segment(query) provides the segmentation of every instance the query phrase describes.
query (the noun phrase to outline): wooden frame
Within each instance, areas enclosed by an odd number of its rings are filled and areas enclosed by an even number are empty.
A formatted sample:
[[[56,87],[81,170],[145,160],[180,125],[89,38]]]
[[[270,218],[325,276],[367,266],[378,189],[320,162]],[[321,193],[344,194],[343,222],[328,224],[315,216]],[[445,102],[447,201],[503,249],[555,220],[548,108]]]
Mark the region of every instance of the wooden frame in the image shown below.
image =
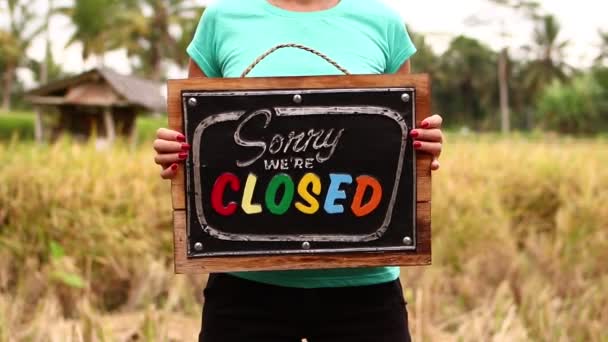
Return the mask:
[[[255,257],[235,257],[192,259],[187,258],[186,204],[184,168],[180,167],[177,177],[172,181],[172,193],[174,233],[175,273],[201,273],[235,271],[312,269],[378,266],[406,266],[427,265],[431,264],[431,173],[430,166],[432,159],[430,155],[418,154],[416,158],[416,170],[417,202],[416,206],[417,228],[416,251],[376,253],[358,253],[334,255],[290,255]],[[181,94],[185,91],[255,90],[286,89],[327,89],[410,87],[416,89],[416,127],[421,121],[430,116],[430,80],[428,75],[395,74],[390,75],[326,76],[263,78],[209,78],[174,80],[168,81],[168,104],[169,126],[173,130],[184,132]]]

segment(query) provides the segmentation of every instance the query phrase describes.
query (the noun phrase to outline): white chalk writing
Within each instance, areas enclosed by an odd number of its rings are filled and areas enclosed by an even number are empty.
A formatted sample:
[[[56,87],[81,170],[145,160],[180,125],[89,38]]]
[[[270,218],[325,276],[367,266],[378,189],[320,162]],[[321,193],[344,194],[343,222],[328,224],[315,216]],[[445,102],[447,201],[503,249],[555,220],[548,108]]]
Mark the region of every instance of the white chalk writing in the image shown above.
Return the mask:
[[[271,155],[276,155],[280,153],[286,154],[290,153],[301,154],[311,151],[316,152],[315,158],[291,158],[291,160],[285,159],[284,163],[282,159],[277,160],[275,159],[264,160],[265,168],[268,170],[275,169],[286,170],[290,168],[290,164],[292,168],[312,168],[315,160],[318,163],[323,163],[329,160],[334,154],[345,129],[329,128],[331,129],[319,129],[315,128],[305,129],[301,131],[291,131],[285,135],[277,133],[273,135],[269,142],[261,140],[252,140],[243,138],[242,132],[246,130],[254,118],[258,116],[263,116],[264,118],[262,129],[267,129],[272,120],[272,114],[270,110],[266,109],[262,109],[253,112],[245,117],[238,126],[234,134],[234,140],[239,146],[258,149],[257,154],[252,159],[237,162],[237,167],[246,167],[252,165],[267,153]]]

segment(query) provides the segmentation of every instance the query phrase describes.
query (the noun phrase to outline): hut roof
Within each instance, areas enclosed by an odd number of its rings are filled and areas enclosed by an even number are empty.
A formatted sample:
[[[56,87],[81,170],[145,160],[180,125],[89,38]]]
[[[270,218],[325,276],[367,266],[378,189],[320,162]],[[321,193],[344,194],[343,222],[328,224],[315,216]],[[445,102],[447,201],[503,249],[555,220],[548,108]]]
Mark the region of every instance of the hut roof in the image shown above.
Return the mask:
[[[96,68],[84,73],[68,78],[50,83],[29,91],[26,95],[33,103],[58,105],[67,104],[90,105],[127,105],[139,106],[154,112],[166,112],[166,101],[161,92],[163,87],[162,83],[131,76],[120,74],[110,68]],[[92,85],[90,83],[99,83],[102,79],[109,87],[104,87],[115,94],[104,94],[103,99],[96,98],[93,94],[103,93],[104,86]]]

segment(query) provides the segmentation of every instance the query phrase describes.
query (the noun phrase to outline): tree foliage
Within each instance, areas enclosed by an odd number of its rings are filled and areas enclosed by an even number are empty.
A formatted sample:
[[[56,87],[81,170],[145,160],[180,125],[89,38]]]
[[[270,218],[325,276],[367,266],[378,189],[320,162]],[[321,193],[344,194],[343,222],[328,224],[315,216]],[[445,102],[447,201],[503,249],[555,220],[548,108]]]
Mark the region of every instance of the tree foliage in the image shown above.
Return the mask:
[[[434,75],[435,85],[434,89],[438,102],[438,109],[445,113],[449,113],[452,123],[467,124],[477,127],[483,126],[488,114],[493,114],[497,107],[497,85],[496,70],[497,54],[477,40],[459,35],[452,41],[444,54],[439,57],[438,67]]]
[[[77,0],[70,6],[57,8],[57,12],[68,17],[74,27],[74,31],[68,43],[68,46],[76,43],[82,44],[82,54],[84,60],[93,55],[102,56],[108,51],[121,47],[121,43],[117,38],[115,32],[116,28],[115,23],[116,14],[123,10],[124,3],[119,0]]]
[[[182,64],[186,62],[185,53],[185,42],[189,43],[204,8],[200,6],[194,6],[192,2],[188,0],[76,0],[72,5],[58,9],[57,12],[67,16],[76,28],[68,44],[81,43],[83,47],[83,59],[93,56],[103,57],[106,52],[117,49],[124,49],[129,57],[136,72],[156,80],[162,79],[164,74],[164,64],[171,62]]]
[[[599,31],[600,41],[600,52],[597,57],[595,61],[596,64],[601,66],[606,65],[606,62],[608,62],[608,31]]]
[[[185,52],[184,41],[189,42],[203,10],[201,7],[192,7],[189,1],[182,0],[131,0],[125,2],[127,9],[119,14],[116,19],[116,25],[119,29],[116,33],[118,39],[126,50],[128,55],[134,59],[136,70],[154,79],[161,80],[163,73],[163,62],[168,61],[185,64]]]
[[[11,104],[11,96],[16,84],[16,72],[19,67],[26,65],[30,60],[26,53],[33,40],[41,31],[43,27],[33,25],[33,19],[37,16],[28,1],[24,0],[5,0],[5,8],[8,19],[8,24],[6,29],[0,29],[0,68],[2,100],[2,107],[5,111],[9,109]]]
[[[548,87],[544,90],[538,104],[538,109],[539,121],[545,128],[565,133],[595,133],[607,127],[608,121],[608,115],[606,101],[608,93],[606,88],[602,87],[593,74],[585,74],[577,77],[570,82],[566,83],[556,80]]]
[[[523,80],[525,88],[534,95],[540,94],[543,88],[555,80],[562,81],[566,81],[569,67],[565,62],[565,49],[569,43],[568,41],[559,41],[559,34],[562,27],[553,15],[547,15],[540,18],[537,22],[533,34],[533,44],[525,47],[526,50],[531,53],[533,57],[524,69],[525,76]]]
[[[532,128],[537,123],[549,129],[578,132],[591,132],[601,126],[589,124],[589,120],[604,120],[608,109],[605,103],[608,96],[608,73],[604,65],[608,59],[608,32],[599,31],[600,44],[594,71],[578,72],[565,63],[565,54],[570,42],[561,38],[561,27],[556,17],[544,13],[538,1],[526,0],[487,0],[508,9],[533,25],[529,43],[522,47],[511,46],[498,52],[476,39],[464,36],[453,37],[445,51],[438,55],[422,34],[409,31],[418,50],[413,59],[413,71],[430,73],[433,80],[433,97],[434,111],[445,114],[447,126],[458,127],[465,126],[480,130],[495,129],[499,127]],[[10,94],[15,91],[16,70],[21,67],[31,69],[35,79],[41,81],[58,78],[64,73],[48,51],[43,62],[28,59],[25,52],[34,38],[44,29],[48,30],[50,17],[56,15],[67,17],[71,24],[69,45],[79,43],[82,47],[83,60],[95,55],[103,62],[105,53],[121,49],[126,52],[135,73],[150,79],[163,80],[170,65],[185,67],[189,58],[186,52],[204,9],[193,0],[73,0],[49,14],[40,27],[27,0],[0,0],[0,8],[8,13],[9,25],[0,29],[0,67],[4,104],[10,102]]]

